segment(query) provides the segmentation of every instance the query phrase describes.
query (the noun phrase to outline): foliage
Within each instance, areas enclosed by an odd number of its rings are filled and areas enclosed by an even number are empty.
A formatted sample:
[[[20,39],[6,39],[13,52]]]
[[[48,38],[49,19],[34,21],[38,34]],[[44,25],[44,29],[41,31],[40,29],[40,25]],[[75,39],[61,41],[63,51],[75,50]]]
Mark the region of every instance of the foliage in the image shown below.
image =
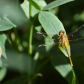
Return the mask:
[[[53,83],[60,84],[79,84],[77,83],[82,84],[83,82],[83,76],[81,76],[81,74],[84,75],[83,64],[84,59],[83,55],[84,55],[83,51],[79,52],[71,50],[71,56],[73,61],[73,65],[74,65],[72,68],[69,62],[67,51],[63,48],[63,50],[59,50],[57,45],[50,45],[47,47],[44,46],[43,49],[38,48],[42,43],[46,44],[50,44],[54,42],[55,41],[51,38],[55,35],[58,35],[59,37],[59,32],[60,30],[64,30],[66,35],[68,34],[66,33],[74,30],[82,24],[84,20],[84,13],[83,9],[82,6],[84,5],[81,5],[84,1],[80,0],[80,5],[78,1],[68,0],[58,0],[54,1],[50,0],[43,1],[45,0],[24,0],[24,2],[20,4],[19,1],[21,0],[16,0],[14,1],[0,1],[0,43],[1,51],[0,66],[0,80],[2,84],[28,84],[47,84],[45,83],[51,84],[55,84]],[[80,32],[82,36],[84,36],[83,32],[84,31]],[[68,46],[69,54],[70,52],[70,46]],[[42,31],[44,34],[44,38],[41,33]],[[36,35],[38,34],[35,32],[40,32],[40,34]],[[82,9],[80,9],[78,8],[82,8]],[[66,2],[71,2],[69,3]],[[65,29],[64,27],[65,25]]]

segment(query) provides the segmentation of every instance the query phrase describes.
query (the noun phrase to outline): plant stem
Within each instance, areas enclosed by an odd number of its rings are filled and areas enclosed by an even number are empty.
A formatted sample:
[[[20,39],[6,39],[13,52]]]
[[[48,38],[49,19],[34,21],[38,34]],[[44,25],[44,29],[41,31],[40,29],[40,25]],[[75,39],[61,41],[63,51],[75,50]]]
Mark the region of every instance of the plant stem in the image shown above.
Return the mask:
[[[29,15],[31,21],[32,15],[32,6],[33,5],[29,4]]]
[[[30,56],[32,53],[32,39],[33,29],[33,25],[30,26],[30,30],[29,33],[30,31],[29,38],[29,46],[28,51]]]
[[[31,20],[32,16],[32,5],[30,3],[29,8],[29,13],[31,24],[30,24],[29,37],[29,43],[28,54],[31,55],[32,53],[32,39],[33,33],[33,29],[32,18]]]

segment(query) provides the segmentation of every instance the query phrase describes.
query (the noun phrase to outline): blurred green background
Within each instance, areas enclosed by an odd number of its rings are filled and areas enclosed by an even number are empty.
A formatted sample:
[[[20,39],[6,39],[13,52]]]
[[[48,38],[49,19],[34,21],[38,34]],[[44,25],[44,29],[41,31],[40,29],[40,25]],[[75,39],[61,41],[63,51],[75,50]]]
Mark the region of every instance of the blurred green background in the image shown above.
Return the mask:
[[[0,6],[0,17],[3,18],[7,15],[5,14],[9,14],[8,17],[12,22],[15,26],[15,28],[10,30],[6,32],[8,38],[11,39],[12,43],[12,47],[10,46],[8,42],[6,42],[6,46],[7,60],[3,58],[2,59],[4,67],[7,67],[6,71],[4,68],[2,71],[5,70],[6,76],[5,74],[3,81],[2,79],[1,84],[11,84],[10,81],[16,81],[16,83],[17,84],[19,84],[15,78],[21,77],[22,75],[27,76],[28,67],[26,66],[30,66],[28,64],[28,60],[33,60],[33,59],[27,56],[27,54],[28,42],[27,44],[28,39],[29,27],[30,23],[25,19],[27,18],[24,13],[20,5],[23,1],[24,0],[0,0],[1,1]],[[84,0],[77,0],[70,2],[55,8],[49,11],[57,16],[63,24],[67,33],[68,34],[78,28],[82,25],[84,24]],[[67,83],[66,79],[61,76],[52,66],[49,60],[48,62],[41,68],[40,73],[44,76],[40,77],[39,76],[35,79],[32,78],[34,77],[31,77],[33,81],[32,80],[33,84],[67,84]],[[75,54],[72,53],[72,58],[74,66],[74,71],[77,77],[79,84],[84,84],[84,55],[80,55],[80,53],[77,55],[75,50]],[[49,54],[44,54],[42,52],[36,66],[33,66],[37,63],[33,61],[31,67],[35,67],[35,72],[33,73],[37,73],[37,67],[43,63],[46,59],[50,57]],[[41,41],[38,41],[33,35],[33,53],[32,58],[36,51],[36,47],[40,44],[44,42]],[[45,0],[47,4],[55,0]],[[35,22],[35,25],[38,25],[39,23],[37,18],[37,22]],[[27,80],[24,81],[23,80],[21,84],[28,84],[24,82]],[[35,32],[36,32],[35,28],[34,31]],[[16,27],[17,24],[17,29]],[[15,34],[13,33],[16,32]],[[14,50],[11,49],[13,48]],[[15,83],[11,83],[14,84],[15,84]],[[2,4],[3,3],[5,4]],[[18,38],[15,38],[16,37]]]

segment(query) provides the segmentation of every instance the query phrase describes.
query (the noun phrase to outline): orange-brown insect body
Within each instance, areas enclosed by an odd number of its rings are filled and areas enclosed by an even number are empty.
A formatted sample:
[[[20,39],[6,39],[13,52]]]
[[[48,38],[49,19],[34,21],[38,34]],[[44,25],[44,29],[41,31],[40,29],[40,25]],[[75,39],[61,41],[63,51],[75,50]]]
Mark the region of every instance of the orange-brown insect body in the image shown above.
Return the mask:
[[[59,33],[61,40],[63,44],[67,42],[68,42],[68,38],[65,34],[65,32],[61,30]]]
[[[68,47],[67,47],[69,43],[68,38],[65,34],[65,32],[61,30],[59,33],[61,41],[61,42],[65,47],[68,54],[68,55],[70,62],[71,66],[73,66],[73,64],[68,50]]]

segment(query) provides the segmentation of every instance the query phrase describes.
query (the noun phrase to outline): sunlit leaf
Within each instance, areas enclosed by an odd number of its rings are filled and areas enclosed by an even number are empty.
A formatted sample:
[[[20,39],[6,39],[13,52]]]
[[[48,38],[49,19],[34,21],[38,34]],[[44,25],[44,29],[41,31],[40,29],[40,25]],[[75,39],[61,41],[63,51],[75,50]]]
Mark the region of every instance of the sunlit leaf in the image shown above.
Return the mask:
[[[41,11],[39,14],[39,20],[42,26],[46,33],[51,35],[52,38],[53,35],[57,35],[55,34],[59,35],[59,31],[62,30],[64,30],[65,31],[63,26],[60,20],[55,16],[51,13],[45,11]]]
[[[55,35],[59,35],[59,33],[61,30],[65,31],[63,26],[61,22],[57,17],[50,13],[45,11],[41,11],[39,14],[39,20],[43,28],[47,34],[48,35],[52,35],[50,37],[54,36]],[[65,55],[65,56],[69,57],[68,56],[67,52],[65,48],[60,48],[60,49]],[[70,53],[70,46],[68,46],[68,49]],[[66,32],[65,33],[66,35]]]

